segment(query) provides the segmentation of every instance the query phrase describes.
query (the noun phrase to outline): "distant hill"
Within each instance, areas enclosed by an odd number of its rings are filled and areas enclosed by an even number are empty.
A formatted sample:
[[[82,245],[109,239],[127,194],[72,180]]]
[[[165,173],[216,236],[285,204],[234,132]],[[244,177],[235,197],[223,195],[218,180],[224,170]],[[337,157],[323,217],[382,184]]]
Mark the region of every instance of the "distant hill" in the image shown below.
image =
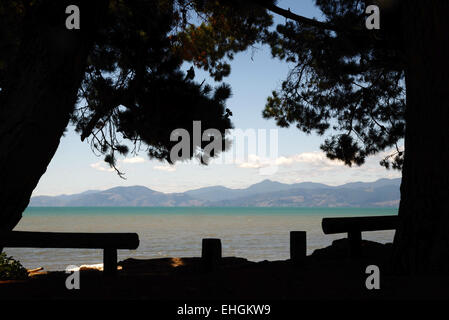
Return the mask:
[[[324,188],[329,186],[323,184],[310,182],[306,182],[294,184],[285,184],[273,181],[267,179],[253,185],[244,189],[232,189],[221,186],[206,187],[185,192],[188,195],[194,198],[206,201],[218,201],[236,199],[251,196],[251,195],[275,192],[298,188],[302,187],[306,189]]]
[[[377,188],[327,188],[315,188],[311,189],[301,188],[295,188],[282,191],[267,193],[262,193],[240,198],[215,202],[211,205],[218,206],[281,207],[398,207],[400,195],[398,186],[391,185]]]
[[[68,195],[54,196],[41,196],[31,197],[30,206],[94,206],[139,206],[192,206],[201,205],[201,203],[194,199],[183,193],[175,193],[167,194],[155,191],[143,186],[132,186],[128,187],[117,187],[102,191],[89,191],[91,192],[67,196]]]
[[[399,188],[401,179],[381,179],[374,182],[357,182],[349,183],[339,186],[330,186],[318,183],[307,182],[292,184],[286,184],[269,180],[262,181],[244,189],[232,189],[221,186],[208,187],[192,190],[182,193],[164,193],[155,191],[143,186],[117,187],[102,191],[96,190],[90,190],[79,194],[54,196],[36,196],[31,198],[30,206],[162,206],[251,206],[260,207],[264,206],[317,207],[398,207],[400,196]]]

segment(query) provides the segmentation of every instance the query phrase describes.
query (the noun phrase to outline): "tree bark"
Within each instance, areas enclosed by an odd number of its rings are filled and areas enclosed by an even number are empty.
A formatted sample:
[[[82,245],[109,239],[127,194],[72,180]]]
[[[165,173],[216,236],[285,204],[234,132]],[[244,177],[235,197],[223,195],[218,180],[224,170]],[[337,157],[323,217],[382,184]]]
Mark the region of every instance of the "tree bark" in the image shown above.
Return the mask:
[[[396,271],[409,274],[449,274],[449,124],[449,20],[447,16],[449,12],[449,1],[434,0],[430,1],[411,0],[403,1],[402,22],[404,38],[404,46],[407,58],[406,83],[406,96],[407,100],[406,119],[405,152],[401,190],[401,199],[399,211],[400,225],[396,233],[394,242],[395,246],[394,264]]]
[[[84,75],[88,55],[93,45],[93,38],[107,8],[107,1],[53,1],[43,0],[32,6],[24,21],[19,53],[8,68],[6,88],[3,88],[0,112],[0,232],[10,231],[16,226],[29,202],[30,197],[40,178],[44,173],[58,147],[60,139],[67,125],[77,99],[77,94]],[[65,21],[68,16],[65,12],[66,7],[71,4],[79,5],[81,13],[81,30],[66,30]]]

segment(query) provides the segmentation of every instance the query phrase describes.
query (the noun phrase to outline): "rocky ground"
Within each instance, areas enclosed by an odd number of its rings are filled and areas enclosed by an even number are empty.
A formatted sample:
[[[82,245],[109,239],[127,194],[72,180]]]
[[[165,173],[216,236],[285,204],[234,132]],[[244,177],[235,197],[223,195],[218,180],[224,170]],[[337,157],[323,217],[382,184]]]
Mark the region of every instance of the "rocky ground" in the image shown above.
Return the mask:
[[[122,268],[115,277],[105,277],[100,270],[83,270],[80,274],[80,290],[68,290],[65,285],[67,275],[63,272],[37,272],[27,281],[4,281],[0,283],[0,299],[138,299],[186,301],[203,300],[294,300],[331,300],[354,299],[358,300],[385,299],[449,299],[449,278],[420,277],[416,278],[392,276],[387,268],[392,245],[363,241],[362,257],[356,259],[348,257],[348,244],[346,239],[335,240],[332,246],[316,251],[299,264],[288,261],[272,261],[252,262],[242,258],[228,257],[223,258],[221,264],[210,270],[205,269],[200,258],[171,258],[142,260],[128,259],[120,263]],[[365,283],[368,276],[365,269],[370,265],[377,265],[380,271],[380,290],[367,290]]]

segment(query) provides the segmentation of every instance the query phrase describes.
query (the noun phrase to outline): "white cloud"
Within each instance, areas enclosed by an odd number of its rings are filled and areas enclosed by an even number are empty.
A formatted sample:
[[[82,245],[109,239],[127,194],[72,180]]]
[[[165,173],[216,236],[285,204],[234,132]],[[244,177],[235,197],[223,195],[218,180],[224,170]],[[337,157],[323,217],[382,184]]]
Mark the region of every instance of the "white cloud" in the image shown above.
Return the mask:
[[[265,167],[267,165],[264,165],[258,162],[246,162],[239,164],[239,167],[242,168],[246,168],[257,169]]]
[[[243,168],[247,168],[258,169],[262,168],[279,166],[280,167],[291,166],[294,164],[304,164],[322,170],[329,170],[339,166],[344,166],[344,163],[341,161],[328,159],[324,153],[319,151],[315,152],[306,152],[294,155],[288,156],[283,156],[272,159],[268,158],[261,158],[256,155],[248,155],[248,161],[242,162],[237,163],[238,167]]]
[[[266,158],[264,159],[254,155],[249,156],[247,161],[235,162],[239,168],[250,169],[258,169],[260,175],[277,175],[278,178],[282,177],[283,182],[291,183],[301,181],[323,182],[329,184],[340,184],[355,180],[366,181],[373,181],[382,178],[397,178],[401,177],[401,172],[396,170],[387,170],[378,163],[387,155],[391,154],[394,150],[389,150],[367,158],[365,164],[361,166],[354,165],[349,167],[339,160],[332,160],[326,157],[325,153],[320,151],[308,152],[287,156],[282,156],[271,159]]]
[[[236,159],[235,163],[241,168],[247,168],[256,169],[263,168],[269,166],[272,160],[268,159],[262,159],[258,156],[251,153],[248,157],[248,161],[241,161],[240,159]]]
[[[279,164],[283,163],[285,170],[279,170],[277,177],[281,182],[288,183],[292,183],[308,181],[323,183],[331,185],[340,185],[348,182],[361,181],[374,181],[383,178],[400,178],[402,175],[400,171],[394,170],[388,170],[378,164],[384,157],[392,153],[395,150],[390,150],[368,157],[362,166],[353,165],[351,168],[345,165],[340,161],[335,161],[325,158],[325,153],[316,152],[304,153],[288,157],[284,159],[277,158]]]
[[[112,168],[107,164],[103,161],[98,161],[98,162],[90,164],[90,167],[96,170],[101,171],[108,172],[112,172],[115,170]],[[118,160],[118,164],[122,163],[127,164],[131,164],[144,163],[145,159],[141,157],[137,156],[136,157],[130,158],[126,158],[122,160]],[[118,165],[116,165],[117,169],[121,167]]]
[[[343,162],[339,160],[332,160],[326,157],[325,153],[323,152],[315,151],[317,152],[307,152],[303,153],[293,156],[293,160],[294,162],[303,163],[318,167],[329,167],[344,166]]]
[[[103,161],[98,161],[98,162],[90,164],[90,167],[96,170],[101,171],[105,171],[110,172],[114,171],[114,169],[110,167]]]
[[[154,166],[153,169],[156,170],[169,172],[173,172],[176,171],[176,167],[172,165],[160,165],[158,166]]]
[[[129,164],[144,163],[145,161],[145,159],[141,157],[137,156],[136,157],[130,158],[126,158],[121,162]]]
[[[276,159],[275,160],[275,164],[279,166],[287,166],[293,164],[294,161],[295,160],[290,157],[282,157],[282,156]]]

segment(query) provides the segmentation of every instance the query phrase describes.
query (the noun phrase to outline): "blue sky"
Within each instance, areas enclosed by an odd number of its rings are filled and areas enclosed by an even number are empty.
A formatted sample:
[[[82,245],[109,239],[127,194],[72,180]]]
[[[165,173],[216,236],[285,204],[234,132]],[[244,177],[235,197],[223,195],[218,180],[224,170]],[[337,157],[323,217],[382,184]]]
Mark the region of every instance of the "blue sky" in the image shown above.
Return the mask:
[[[248,155],[244,162],[222,164],[221,160],[204,167],[194,161],[170,166],[155,160],[150,160],[143,151],[136,157],[131,156],[119,160],[120,170],[126,173],[126,180],[121,179],[103,163],[102,158],[94,155],[88,143],[80,141],[80,137],[70,127],[66,136],[62,138],[58,151],[40,181],[33,195],[71,194],[94,189],[105,189],[117,186],[143,185],[155,190],[165,192],[180,192],[191,189],[215,185],[222,185],[233,188],[245,187],[265,179],[269,179],[286,183],[310,181],[336,185],[352,181],[371,181],[381,178],[396,178],[402,176],[396,171],[387,171],[378,164],[384,154],[369,158],[366,164],[360,167],[349,168],[337,162],[333,162],[325,158],[319,147],[326,136],[307,135],[294,128],[283,129],[277,128],[274,121],[263,119],[261,114],[267,98],[272,90],[278,88],[288,73],[288,64],[272,59],[268,47],[261,47],[256,50],[238,54],[232,64],[231,76],[224,80],[232,86],[233,95],[226,105],[234,112],[232,118],[235,128],[261,130],[278,129],[278,153],[275,158],[270,160],[270,166],[276,165],[275,170],[263,171],[267,163],[254,156]],[[320,13],[311,0],[295,1],[279,1],[278,5],[301,15],[320,18]],[[205,80],[212,83],[204,73],[197,72],[197,81]],[[284,18],[274,16],[276,21],[282,22]]]

